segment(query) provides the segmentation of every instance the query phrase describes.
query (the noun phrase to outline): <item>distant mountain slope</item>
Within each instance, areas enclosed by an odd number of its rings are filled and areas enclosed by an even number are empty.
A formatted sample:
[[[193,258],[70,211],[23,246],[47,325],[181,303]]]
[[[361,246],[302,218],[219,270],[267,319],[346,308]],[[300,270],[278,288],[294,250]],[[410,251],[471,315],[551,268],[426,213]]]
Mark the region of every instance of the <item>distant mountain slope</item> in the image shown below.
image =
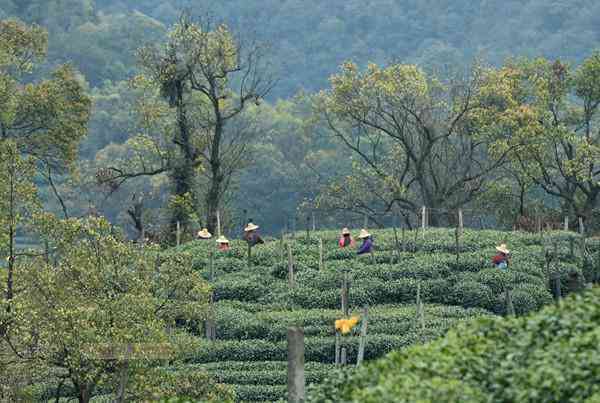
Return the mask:
[[[163,30],[149,21],[153,19],[167,24],[173,22],[183,9],[198,15],[209,14],[256,36],[272,45],[273,58],[281,79],[274,96],[287,97],[302,89],[313,91],[324,87],[329,76],[343,60],[352,59],[361,64],[371,61],[383,63],[391,59],[418,62],[432,66],[455,65],[479,55],[495,64],[512,55],[558,57],[577,62],[600,45],[600,2],[593,0],[509,0],[505,1],[473,0],[235,0],[217,2],[210,0],[38,0],[0,0],[0,17],[15,15],[47,25],[60,38],[61,44],[56,44],[52,56],[58,59],[72,58],[94,85],[106,79],[122,79],[131,72],[133,42],[155,41]],[[131,36],[124,35],[123,20],[114,16],[135,12],[145,13],[150,19],[140,18],[140,14],[133,14],[128,26]],[[77,25],[88,22],[83,37],[78,31]],[[96,38],[90,23],[98,26]],[[85,49],[95,63],[87,62]],[[114,24],[115,30],[106,29],[107,24]],[[148,37],[140,36],[140,31],[149,33]],[[103,54],[110,63],[101,62]]]

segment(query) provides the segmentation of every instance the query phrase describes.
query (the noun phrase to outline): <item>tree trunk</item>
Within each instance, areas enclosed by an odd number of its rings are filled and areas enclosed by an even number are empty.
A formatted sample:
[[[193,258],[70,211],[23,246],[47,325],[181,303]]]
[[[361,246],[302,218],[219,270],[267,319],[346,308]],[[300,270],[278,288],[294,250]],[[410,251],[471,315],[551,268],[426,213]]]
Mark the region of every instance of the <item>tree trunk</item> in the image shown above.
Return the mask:
[[[178,131],[175,142],[181,153],[181,159],[172,170],[172,179],[174,187],[173,192],[174,195],[180,197],[190,196],[194,204],[195,199],[193,190],[194,186],[195,172],[194,168],[195,154],[191,142],[191,138],[185,102],[183,98],[183,84],[181,81],[176,83],[176,95],[177,121]],[[170,225],[171,229],[170,233],[175,233],[177,222],[180,222],[184,229],[189,227],[189,218],[187,213],[182,207],[176,207],[172,213]]]
[[[211,142],[210,159],[209,163],[210,173],[210,185],[209,190],[206,196],[207,220],[207,226],[210,232],[216,232],[217,220],[216,214],[220,207],[221,199],[223,192],[223,183],[225,178],[222,171],[220,149],[224,128],[224,121],[217,101],[214,106],[215,122],[213,137]]]

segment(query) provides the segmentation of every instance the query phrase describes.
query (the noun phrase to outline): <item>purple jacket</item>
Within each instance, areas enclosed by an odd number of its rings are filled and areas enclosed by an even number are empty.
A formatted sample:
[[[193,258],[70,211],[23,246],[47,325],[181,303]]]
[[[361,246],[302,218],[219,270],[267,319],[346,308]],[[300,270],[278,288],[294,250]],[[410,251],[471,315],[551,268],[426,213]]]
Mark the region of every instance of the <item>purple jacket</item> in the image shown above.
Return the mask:
[[[360,248],[357,253],[358,254],[370,253],[372,251],[373,243],[373,239],[370,237],[364,239],[362,244]]]

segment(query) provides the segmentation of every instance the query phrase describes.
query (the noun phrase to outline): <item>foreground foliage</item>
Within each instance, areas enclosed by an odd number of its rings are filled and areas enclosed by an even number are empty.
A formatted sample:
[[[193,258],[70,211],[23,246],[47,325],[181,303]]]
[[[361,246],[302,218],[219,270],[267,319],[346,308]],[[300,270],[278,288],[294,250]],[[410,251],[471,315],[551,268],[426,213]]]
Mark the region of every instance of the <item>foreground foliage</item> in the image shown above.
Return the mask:
[[[489,317],[458,326],[443,338],[428,344],[394,352],[385,358],[352,373],[341,373],[329,377],[323,385],[312,389],[309,402],[509,402],[513,401],[524,402],[591,402],[598,398],[600,391],[600,358],[597,347],[600,337],[597,324],[600,319],[600,288],[581,295],[575,295],[556,307],[550,307],[530,316],[506,319]]]

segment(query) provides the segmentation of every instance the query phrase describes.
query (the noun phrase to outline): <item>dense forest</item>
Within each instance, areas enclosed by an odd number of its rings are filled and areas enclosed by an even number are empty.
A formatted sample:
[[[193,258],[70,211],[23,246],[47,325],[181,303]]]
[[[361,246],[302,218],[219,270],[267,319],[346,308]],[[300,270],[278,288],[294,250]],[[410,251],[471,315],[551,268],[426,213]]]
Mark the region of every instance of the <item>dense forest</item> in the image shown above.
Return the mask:
[[[250,103],[229,125],[228,134],[245,132],[247,146],[218,197],[226,228],[233,229],[249,218],[262,222],[266,231],[305,227],[308,217],[316,214],[318,226],[332,225],[341,210],[344,222],[362,223],[364,214],[375,226],[391,220],[397,213],[409,226],[424,203],[444,217],[430,217],[433,222],[446,222],[458,207],[469,210],[473,223],[512,226],[522,216],[544,215],[548,221],[570,213],[575,223],[578,215],[589,217],[597,206],[596,196],[587,189],[565,204],[565,195],[573,191],[567,186],[539,183],[525,175],[506,168],[504,158],[492,175],[475,175],[498,179],[484,187],[473,185],[473,194],[458,200],[451,194],[424,197],[423,188],[400,204],[390,190],[370,200],[355,200],[334,190],[350,176],[374,177],[370,182],[379,184],[376,173],[368,171],[370,163],[351,150],[315,109],[318,91],[329,89],[331,77],[349,60],[362,71],[370,62],[380,66],[417,65],[427,79],[450,82],[487,66],[501,66],[515,58],[559,60],[572,70],[592,54],[600,37],[599,5],[592,1],[475,1],[349,1],[314,2],[276,0],[260,2],[239,1],[221,2],[178,0],[169,1],[79,0],[24,1],[0,0],[0,18],[17,18],[48,30],[48,52],[24,81],[35,81],[48,76],[55,67],[67,62],[76,69],[92,102],[87,134],[79,145],[79,161],[70,167],[78,172],[75,176],[56,171],[53,185],[39,178],[43,199],[50,208],[77,217],[96,210],[135,236],[143,224],[130,213],[140,211],[149,226],[161,227],[170,220],[169,179],[165,173],[125,181],[117,188],[98,187],[97,173],[104,168],[116,166],[129,156],[137,135],[160,129],[143,127],[139,100],[149,94],[131,83],[144,69],[138,53],[143,46],[160,44],[184,12],[214,27],[226,23],[238,43],[248,46],[260,45],[264,76],[273,82],[261,96],[260,107]],[[193,187],[195,216],[190,226],[214,226],[214,210],[204,193],[215,173],[204,169]],[[355,191],[369,193],[364,183],[355,182]],[[237,77],[232,77],[230,89],[235,92]],[[401,183],[402,192],[413,192]]]

